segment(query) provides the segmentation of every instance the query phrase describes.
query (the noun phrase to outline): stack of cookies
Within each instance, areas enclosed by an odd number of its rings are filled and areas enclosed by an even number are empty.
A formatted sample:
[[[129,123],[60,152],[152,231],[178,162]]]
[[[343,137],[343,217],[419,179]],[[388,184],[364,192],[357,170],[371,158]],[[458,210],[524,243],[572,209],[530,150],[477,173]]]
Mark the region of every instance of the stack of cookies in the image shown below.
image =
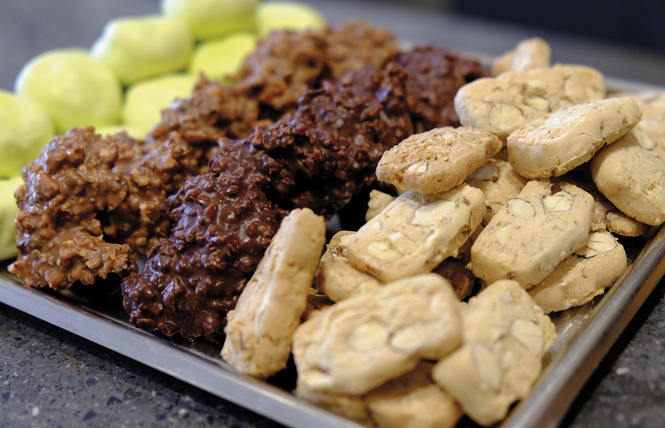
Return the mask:
[[[366,425],[454,427],[464,414],[480,425],[492,425],[506,417],[511,405],[527,396],[541,373],[543,360],[556,339],[555,327],[548,314],[583,305],[609,288],[627,267],[626,253],[618,238],[639,236],[665,221],[665,94],[608,96],[602,73],[580,65],[550,65],[550,48],[542,39],[527,39],[494,63],[494,75],[462,86],[454,100],[462,126],[440,128],[411,136],[384,154],[376,172],[379,180],[394,187],[394,194],[372,191],[364,224],[358,231],[340,231],[325,245],[325,221],[307,210],[295,210],[284,222],[235,309],[229,313],[223,357],[235,370],[264,379],[283,369],[292,354],[297,368],[296,395]]]

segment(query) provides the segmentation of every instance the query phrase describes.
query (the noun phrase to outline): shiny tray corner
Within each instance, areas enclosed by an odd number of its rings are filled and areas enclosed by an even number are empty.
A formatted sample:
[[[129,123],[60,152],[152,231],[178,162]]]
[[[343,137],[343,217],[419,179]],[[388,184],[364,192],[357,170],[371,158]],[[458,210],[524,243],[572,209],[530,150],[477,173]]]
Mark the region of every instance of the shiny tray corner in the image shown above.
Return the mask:
[[[189,343],[166,338],[129,325],[125,312],[96,306],[84,299],[68,298],[60,294],[25,287],[21,279],[7,272],[7,264],[0,265],[0,301],[17,309],[199,388],[285,425],[295,427],[360,427],[356,423],[298,398],[285,388],[237,373],[219,357],[220,347],[204,342]],[[544,370],[529,396],[515,406],[501,425],[505,427],[557,427],[583,386],[638,310],[665,274],[665,227],[652,229],[646,237],[628,239],[629,266],[606,294],[581,307],[555,314],[552,318],[557,328],[558,338],[544,361]],[[665,89],[630,81],[607,79],[607,86],[616,92],[633,93],[661,91]]]

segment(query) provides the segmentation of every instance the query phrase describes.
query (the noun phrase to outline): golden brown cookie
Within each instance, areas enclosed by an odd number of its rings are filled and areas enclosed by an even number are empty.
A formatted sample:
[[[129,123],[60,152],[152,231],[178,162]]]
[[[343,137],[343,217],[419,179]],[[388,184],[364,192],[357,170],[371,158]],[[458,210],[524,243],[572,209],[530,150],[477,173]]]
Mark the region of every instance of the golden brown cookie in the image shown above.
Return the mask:
[[[636,101],[628,96],[621,98],[612,98],[568,107],[530,122],[510,134],[507,139],[507,149],[509,162],[518,173],[524,177],[533,179],[559,176],[590,160],[596,152],[606,144],[610,144],[633,128],[641,119],[641,111]]]
[[[627,258],[623,246],[608,232],[594,232],[589,235],[583,247],[578,249],[561,263],[554,270],[544,281],[528,290],[529,294],[545,313],[560,311],[573,307],[580,306],[590,301],[595,297],[604,293],[607,287],[611,286],[627,266]]]
[[[384,153],[376,169],[377,179],[393,185],[427,194],[444,192],[462,184],[466,177],[500,150],[503,144],[497,137],[486,131],[464,127],[442,127],[408,137],[396,146]]]
[[[502,279],[514,279],[527,288],[540,282],[553,271],[556,266],[584,243],[588,235],[594,208],[594,202],[592,196],[578,187],[567,183],[553,183],[535,180],[527,183],[520,194],[508,202],[505,209],[496,214],[476,239],[471,249],[471,261],[473,274],[489,283]]]
[[[292,336],[306,307],[308,295],[313,279],[315,270],[325,243],[325,220],[307,209],[294,209],[282,222],[271,242],[254,274],[239,297],[237,306],[227,314],[226,338],[221,354],[225,361],[238,371],[245,374],[261,378],[267,377],[286,367],[291,351]]]
[[[458,250],[480,223],[485,211],[484,195],[481,191],[468,185],[463,185],[447,192],[426,195],[410,191],[399,196],[378,215],[361,227],[348,245],[346,255],[354,267],[370,274],[383,282],[388,282],[413,275],[430,272],[434,267],[448,257],[457,255]]]
[[[505,140],[510,133],[533,120],[564,108],[586,102],[599,100],[605,97],[604,79],[601,73],[588,67],[560,65],[555,67],[521,71],[506,72],[495,78],[486,78],[478,79],[461,87],[454,98],[454,106],[462,125],[486,130]]]
[[[378,293],[361,294],[336,303],[297,328],[293,340],[293,353],[298,373],[298,381],[308,392],[357,395],[364,394],[384,383],[414,369],[421,359],[439,359],[455,349],[461,343],[461,321],[458,308],[461,304],[455,295],[449,282],[437,274],[424,274],[384,285]]]
[[[432,377],[440,386],[457,400],[466,415],[481,425],[491,425],[503,419],[512,403],[525,397],[542,371],[541,359],[556,339],[555,326],[517,281],[503,280],[491,284],[470,300],[463,313],[463,346],[437,363],[432,372]]]

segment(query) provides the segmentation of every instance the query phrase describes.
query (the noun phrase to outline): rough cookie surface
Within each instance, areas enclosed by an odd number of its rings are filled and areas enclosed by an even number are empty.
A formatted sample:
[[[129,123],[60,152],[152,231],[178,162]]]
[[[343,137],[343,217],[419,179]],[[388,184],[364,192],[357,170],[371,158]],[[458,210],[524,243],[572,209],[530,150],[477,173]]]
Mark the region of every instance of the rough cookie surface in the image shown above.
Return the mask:
[[[477,169],[467,178],[466,182],[471,185],[480,189],[485,195],[487,210],[483,218],[482,224],[487,225],[493,216],[503,208],[504,208],[507,202],[518,194],[526,184],[527,180],[516,172],[509,162],[499,159],[493,158]]]
[[[527,178],[546,178],[562,175],[591,159],[596,152],[606,144],[610,144],[633,128],[641,119],[641,111],[638,105],[631,97],[613,98],[568,107],[542,118],[534,120],[513,132],[507,137],[507,150],[509,162],[519,174]]]
[[[459,346],[461,339],[461,321],[458,308],[460,304],[448,281],[436,274],[425,274],[386,284],[379,293],[363,294],[339,302],[299,326],[294,334],[293,353],[300,381],[308,391],[356,395],[366,393],[389,380],[396,378],[414,369],[421,359],[439,359]]]
[[[516,281],[502,280],[491,284],[475,297],[471,298],[463,313],[463,346],[437,363],[432,372],[433,379],[457,400],[466,414],[481,425],[490,425],[504,418],[511,404],[527,395],[542,369],[541,359],[556,339],[555,327],[551,321],[533,301],[525,290]]]
[[[556,267],[554,271],[542,282],[528,290],[535,303],[539,305],[545,313],[560,311],[585,304],[595,297],[604,293],[606,288],[612,285],[627,266],[627,258],[623,246],[608,232],[592,232],[583,246]]]
[[[347,247],[347,255],[353,266],[374,276],[384,282],[388,282],[413,275],[429,272],[445,258],[457,255],[458,250],[480,223],[485,211],[485,200],[481,191],[468,185],[462,185],[452,190],[438,194],[425,195],[411,191],[404,193],[397,198],[378,215],[362,226]]]
[[[525,71],[506,72],[495,78],[482,78],[463,86],[456,94],[454,100],[455,109],[462,125],[484,129],[504,139],[513,131],[533,120],[572,105],[601,99],[605,97],[604,79],[601,73],[588,67],[574,66],[559,66]]]
[[[376,168],[377,178],[384,182],[426,194],[444,192],[462,183],[466,177],[483,164],[501,149],[503,143],[497,137],[486,131],[465,127],[454,128],[450,127],[441,127],[422,133],[412,135],[384,153]]]
[[[657,147],[652,138],[638,124],[633,130],[614,143],[600,150],[591,162],[591,169],[593,180],[601,193],[620,210],[627,215],[639,221],[652,226],[659,225],[665,222],[665,163],[658,153]]]
[[[349,231],[340,231],[334,235],[326,246],[326,250],[321,259],[315,277],[317,287],[332,301],[337,302],[358,294],[366,292],[376,292],[382,285],[381,281],[372,276],[353,267],[348,259],[345,255],[346,248],[351,239],[355,236],[355,232]]]
[[[226,337],[221,355],[233,368],[242,373],[261,378],[265,378],[286,367],[291,350],[292,336],[306,307],[308,294],[317,264],[325,242],[325,220],[308,209],[295,209],[282,222],[263,258],[239,298],[236,307],[227,313]]]
[[[594,202],[592,196],[576,186],[565,183],[552,183],[545,181],[530,181],[518,196],[508,202],[505,209],[496,214],[476,239],[471,248],[471,261],[473,273],[489,283],[502,279],[514,279],[526,288],[541,282],[564,259],[584,243],[588,235],[594,208]]]

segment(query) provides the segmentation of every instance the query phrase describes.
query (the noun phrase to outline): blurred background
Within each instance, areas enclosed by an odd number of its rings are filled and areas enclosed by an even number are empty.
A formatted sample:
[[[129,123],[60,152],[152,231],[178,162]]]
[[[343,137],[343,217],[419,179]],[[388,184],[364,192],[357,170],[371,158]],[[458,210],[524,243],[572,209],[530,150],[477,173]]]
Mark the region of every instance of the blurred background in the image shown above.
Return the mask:
[[[331,17],[345,15],[340,11],[352,3],[357,13],[356,17],[383,24],[394,30],[399,38],[417,43],[429,43],[492,55],[498,55],[513,47],[521,38],[541,36],[553,45],[553,61],[583,63],[597,67],[611,76],[665,85],[665,24],[665,1],[661,0],[569,0],[547,1],[513,0],[304,0]],[[98,37],[105,22],[109,17],[133,13],[155,13],[160,0],[0,0],[0,89],[12,89],[14,77],[24,63],[37,54],[51,48],[72,45],[87,47]],[[479,29],[470,36],[468,28]]]
[[[618,1],[596,0],[568,0],[546,1],[514,0],[388,0],[397,3],[404,3],[482,18],[517,24],[543,28],[619,43],[665,51],[665,0],[626,0]]]

